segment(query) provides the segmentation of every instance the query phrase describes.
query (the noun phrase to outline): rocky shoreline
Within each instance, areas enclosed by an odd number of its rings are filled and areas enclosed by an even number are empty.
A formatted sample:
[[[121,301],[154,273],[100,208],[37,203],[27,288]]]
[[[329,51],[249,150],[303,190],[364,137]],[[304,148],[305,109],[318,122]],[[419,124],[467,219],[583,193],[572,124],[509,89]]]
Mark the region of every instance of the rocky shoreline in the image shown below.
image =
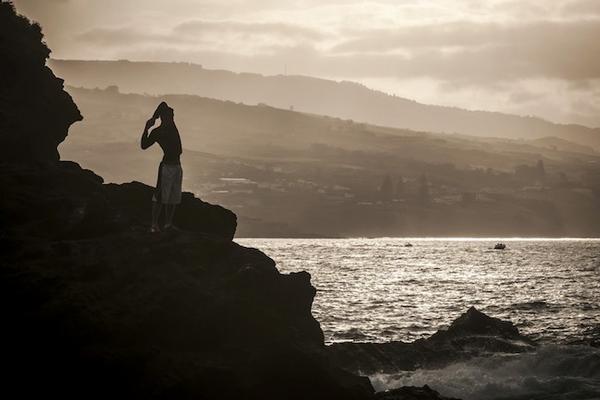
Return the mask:
[[[399,371],[409,371],[421,368],[432,369],[441,368],[451,363],[497,353],[521,353],[535,350],[536,344],[529,338],[520,334],[517,328],[510,322],[487,316],[472,306],[468,311],[461,315],[446,329],[440,330],[428,338],[417,340],[413,342],[363,343],[338,343],[328,346],[328,351],[337,364],[352,372],[365,374],[382,373],[393,373]]]
[[[100,178],[70,162],[58,162],[53,165],[1,165],[0,183],[13,188],[2,199],[2,214],[5,228],[1,240],[5,252],[0,282],[1,304],[8,330],[1,332],[7,359],[13,367],[8,381],[36,392],[40,386],[29,386],[24,382],[35,381],[47,390],[74,397],[94,386],[98,398],[120,393],[135,397],[170,397],[234,398],[244,392],[248,398],[372,398],[376,395],[368,379],[357,374],[413,368],[480,354],[468,347],[479,341],[479,350],[526,350],[530,344],[509,324],[490,318],[472,309],[447,330],[419,342],[375,344],[347,343],[324,346],[322,329],[310,313],[315,291],[308,273],[280,274],[272,260],[259,250],[243,247],[231,241],[236,217],[221,207],[209,205],[187,194],[181,212],[182,224],[199,217],[205,225],[198,225],[198,231],[166,232],[159,235],[149,234],[145,216],[130,209],[152,189],[142,184],[104,185]],[[377,394],[377,398],[444,398],[428,388],[404,388]],[[219,229],[211,229],[210,223],[220,219]]]

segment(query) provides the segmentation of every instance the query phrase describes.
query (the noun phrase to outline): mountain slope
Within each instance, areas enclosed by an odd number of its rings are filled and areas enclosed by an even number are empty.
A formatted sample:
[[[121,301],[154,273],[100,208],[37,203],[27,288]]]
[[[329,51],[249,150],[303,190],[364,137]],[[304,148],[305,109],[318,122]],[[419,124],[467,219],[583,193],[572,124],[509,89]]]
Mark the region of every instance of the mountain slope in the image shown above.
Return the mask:
[[[377,126],[263,106],[251,106],[188,95],[152,96],[120,93],[115,90],[95,90],[68,88],[86,119],[72,128],[73,137],[60,147],[62,156],[76,158],[114,183],[134,179],[153,184],[156,178],[156,166],[161,156],[160,148],[140,151],[139,138],[145,121],[160,101],[165,100],[172,106],[183,143],[184,187],[208,201],[224,205],[241,216],[238,233],[242,237],[305,236],[476,236],[480,235],[563,236],[596,236],[600,225],[597,196],[600,192],[600,157],[562,142],[512,140],[426,133]]]
[[[449,107],[426,105],[373,90],[359,84],[345,81],[340,82],[303,76],[273,76],[206,69],[199,65],[184,63],[135,62],[123,61],[95,61],[51,60],[49,64],[69,85],[90,88],[117,85],[123,92],[161,94],[193,94],[201,96],[250,104],[265,103],[278,108],[291,108],[301,111],[344,118],[386,126],[433,132],[458,133],[478,136],[533,139],[552,136],[600,149],[600,130],[577,125],[559,125],[537,118],[482,111],[471,111]]]

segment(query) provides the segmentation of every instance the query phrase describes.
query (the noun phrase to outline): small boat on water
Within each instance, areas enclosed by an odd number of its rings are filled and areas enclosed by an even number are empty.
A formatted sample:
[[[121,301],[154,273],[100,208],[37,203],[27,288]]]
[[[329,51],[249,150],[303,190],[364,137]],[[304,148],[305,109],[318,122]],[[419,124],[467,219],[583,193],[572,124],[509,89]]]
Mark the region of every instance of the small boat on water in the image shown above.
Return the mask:
[[[494,247],[495,250],[502,250],[506,249],[506,245],[503,243],[497,243]]]
[[[406,247],[412,247],[414,246],[410,243],[407,243],[403,246]]]

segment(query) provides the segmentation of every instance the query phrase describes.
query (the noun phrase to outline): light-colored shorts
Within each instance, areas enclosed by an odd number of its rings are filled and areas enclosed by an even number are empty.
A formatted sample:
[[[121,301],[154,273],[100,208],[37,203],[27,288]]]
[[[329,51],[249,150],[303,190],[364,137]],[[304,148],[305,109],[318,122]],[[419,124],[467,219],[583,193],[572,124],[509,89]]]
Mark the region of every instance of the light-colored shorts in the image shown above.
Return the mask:
[[[182,182],[182,178],[183,172],[180,164],[169,164],[161,163],[159,167],[156,190],[153,196],[153,201],[162,203],[163,204],[178,204],[181,202]]]

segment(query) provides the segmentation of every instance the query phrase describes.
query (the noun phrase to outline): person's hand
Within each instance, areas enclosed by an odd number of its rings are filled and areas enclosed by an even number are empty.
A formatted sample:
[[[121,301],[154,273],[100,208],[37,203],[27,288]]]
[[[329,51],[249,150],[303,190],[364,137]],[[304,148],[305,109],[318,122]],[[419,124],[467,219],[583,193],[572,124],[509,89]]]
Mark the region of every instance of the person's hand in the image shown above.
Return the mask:
[[[148,120],[145,125],[145,129],[147,130],[151,128],[155,124],[155,120],[152,118]]]

